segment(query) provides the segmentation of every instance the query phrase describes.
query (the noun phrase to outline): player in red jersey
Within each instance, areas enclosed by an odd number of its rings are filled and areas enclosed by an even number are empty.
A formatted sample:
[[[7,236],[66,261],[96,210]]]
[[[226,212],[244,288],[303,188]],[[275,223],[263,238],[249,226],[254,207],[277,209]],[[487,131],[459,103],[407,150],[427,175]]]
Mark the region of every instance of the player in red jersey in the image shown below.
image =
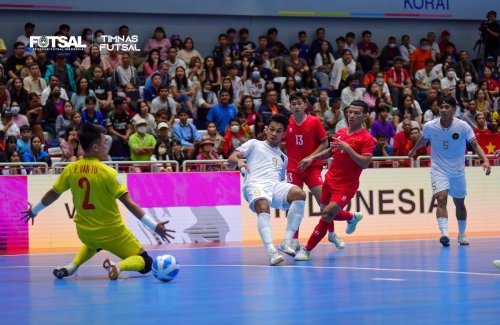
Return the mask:
[[[357,211],[353,214],[343,210],[354,196],[359,186],[359,178],[363,169],[368,167],[371,159],[374,146],[373,138],[368,131],[363,128],[363,123],[368,115],[368,107],[366,103],[355,99],[347,110],[348,127],[338,131],[334,139],[331,147],[302,161],[298,167],[303,170],[315,160],[327,158],[332,155],[333,161],[325,177],[321,196],[322,216],[318,224],[311,235],[307,244],[296,253],[295,260],[311,260],[310,252],[321,240],[327,233],[329,223],[333,220],[347,220],[346,234],[350,234],[355,231],[357,223],[362,220],[363,215]]]
[[[298,165],[303,159],[314,155],[328,148],[328,137],[320,119],[305,113],[306,105],[306,99],[301,92],[291,93],[289,101],[292,114],[290,118],[286,138],[286,149],[289,160],[287,168],[287,182],[302,188],[305,183],[313,194],[319,206],[321,196],[323,181],[321,173],[323,169],[323,162],[320,160],[314,161],[307,166],[304,170],[299,170]],[[328,239],[335,244],[338,249],[343,249],[345,244],[339,236],[335,234],[334,229],[333,220],[329,227]],[[299,230],[296,231],[291,246],[297,250],[301,248],[298,239]]]

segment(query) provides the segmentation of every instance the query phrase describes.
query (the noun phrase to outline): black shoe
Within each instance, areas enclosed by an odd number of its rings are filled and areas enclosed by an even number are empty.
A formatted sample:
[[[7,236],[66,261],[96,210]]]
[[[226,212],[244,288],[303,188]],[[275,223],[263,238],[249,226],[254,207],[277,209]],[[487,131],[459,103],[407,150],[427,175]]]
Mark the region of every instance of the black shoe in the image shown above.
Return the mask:
[[[441,244],[445,247],[451,246],[450,245],[450,240],[448,236],[441,236],[439,241],[440,241]]]
[[[53,274],[56,278],[61,279],[65,277],[69,276],[68,270],[67,269],[63,267],[63,268],[53,270]]]

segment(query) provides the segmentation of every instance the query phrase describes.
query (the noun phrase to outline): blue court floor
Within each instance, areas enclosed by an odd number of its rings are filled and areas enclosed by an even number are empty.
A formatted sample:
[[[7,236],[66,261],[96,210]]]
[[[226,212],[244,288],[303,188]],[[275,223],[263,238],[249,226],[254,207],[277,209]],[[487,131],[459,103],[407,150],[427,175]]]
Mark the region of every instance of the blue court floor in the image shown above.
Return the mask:
[[[234,247],[192,248],[149,250],[151,256],[170,253],[180,261],[180,274],[174,281],[167,283],[158,282],[151,274],[145,275],[130,273],[127,279],[109,281],[101,263],[110,254],[101,252],[79,269],[79,276],[58,280],[53,277],[51,270],[72,260],[72,254],[0,256],[0,324],[251,324],[500,324],[500,271],[492,266],[491,261],[500,258],[500,238],[471,238],[471,245],[459,247],[455,239],[449,248],[442,248],[437,240],[348,243],[344,251],[339,251],[329,244],[320,245],[313,252],[313,260],[309,262],[295,262],[289,257],[281,266],[269,267],[263,247]]]

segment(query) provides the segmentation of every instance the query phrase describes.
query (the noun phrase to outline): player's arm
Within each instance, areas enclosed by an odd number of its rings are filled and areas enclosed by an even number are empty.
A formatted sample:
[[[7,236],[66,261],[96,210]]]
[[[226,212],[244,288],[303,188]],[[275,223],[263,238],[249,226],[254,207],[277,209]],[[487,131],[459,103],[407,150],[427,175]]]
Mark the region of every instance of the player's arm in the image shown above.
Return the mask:
[[[133,201],[128,192],[126,192],[118,198],[132,214],[142,222],[145,226],[154,231],[163,239],[170,243],[170,239],[169,238],[173,239],[174,237],[168,232],[174,232],[176,231],[165,228],[165,224],[169,222],[169,221],[160,222],[156,222],[153,218],[146,214],[142,208],[140,207]]]
[[[419,149],[425,145],[430,140],[422,136],[420,138],[415,145],[412,150],[408,153],[408,157],[411,159],[414,156],[418,149]]]
[[[315,160],[320,160],[325,159],[331,157],[331,152],[329,147],[328,146],[328,140],[326,137],[316,149],[314,152],[313,152],[308,156],[302,159],[297,165],[297,166],[300,170],[304,170],[305,169]],[[326,154],[322,155],[321,154],[318,158],[314,158],[319,154],[323,152]]]
[[[333,141],[332,146],[333,150],[342,150],[347,152],[351,158],[357,165],[363,169],[367,168],[369,166],[372,156],[371,154],[369,155],[363,155],[356,152],[350,145],[343,141],[333,137]],[[371,152],[373,151],[373,147],[370,148],[372,148]]]
[[[491,167],[489,163],[489,159],[487,158],[485,153],[484,151],[479,145],[476,139],[474,138],[473,140],[469,142],[476,153],[483,161],[483,168],[485,171],[487,176],[488,175],[491,173]]]
[[[249,171],[248,165],[246,163],[244,159],[244,157],[242,153],[236,150],[230,155],[229,159],[228,157],[228,162],[230,166],[236,166],[241,169],[244,168],[248,171]]]
[[[28,223],[31,218],[32,226],[34,223],[34,219],[38,214],[42,210],[50,205],[54,202],[59,198],[61,194],[58,193],[52,189],[51,188],[44,196],[41,200],[41,201],[37,203],[33,206],[28,202],[29,206],[29,210],[23,211],[23,215],[20,219],[26,219],[24,223]]]

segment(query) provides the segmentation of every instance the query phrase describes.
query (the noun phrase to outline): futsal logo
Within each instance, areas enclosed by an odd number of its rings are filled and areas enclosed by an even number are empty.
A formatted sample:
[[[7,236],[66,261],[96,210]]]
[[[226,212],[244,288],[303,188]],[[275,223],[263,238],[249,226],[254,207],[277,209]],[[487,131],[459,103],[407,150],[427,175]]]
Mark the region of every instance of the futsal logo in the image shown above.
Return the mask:
[[[457,133],[453,133],[452,138],[452,139],[457,140],[459,138],[459,134]]]
[[[43,35],[38,38],[38,46],[42,48],[47,48],[50,44],[50,42],[46,35]]]

